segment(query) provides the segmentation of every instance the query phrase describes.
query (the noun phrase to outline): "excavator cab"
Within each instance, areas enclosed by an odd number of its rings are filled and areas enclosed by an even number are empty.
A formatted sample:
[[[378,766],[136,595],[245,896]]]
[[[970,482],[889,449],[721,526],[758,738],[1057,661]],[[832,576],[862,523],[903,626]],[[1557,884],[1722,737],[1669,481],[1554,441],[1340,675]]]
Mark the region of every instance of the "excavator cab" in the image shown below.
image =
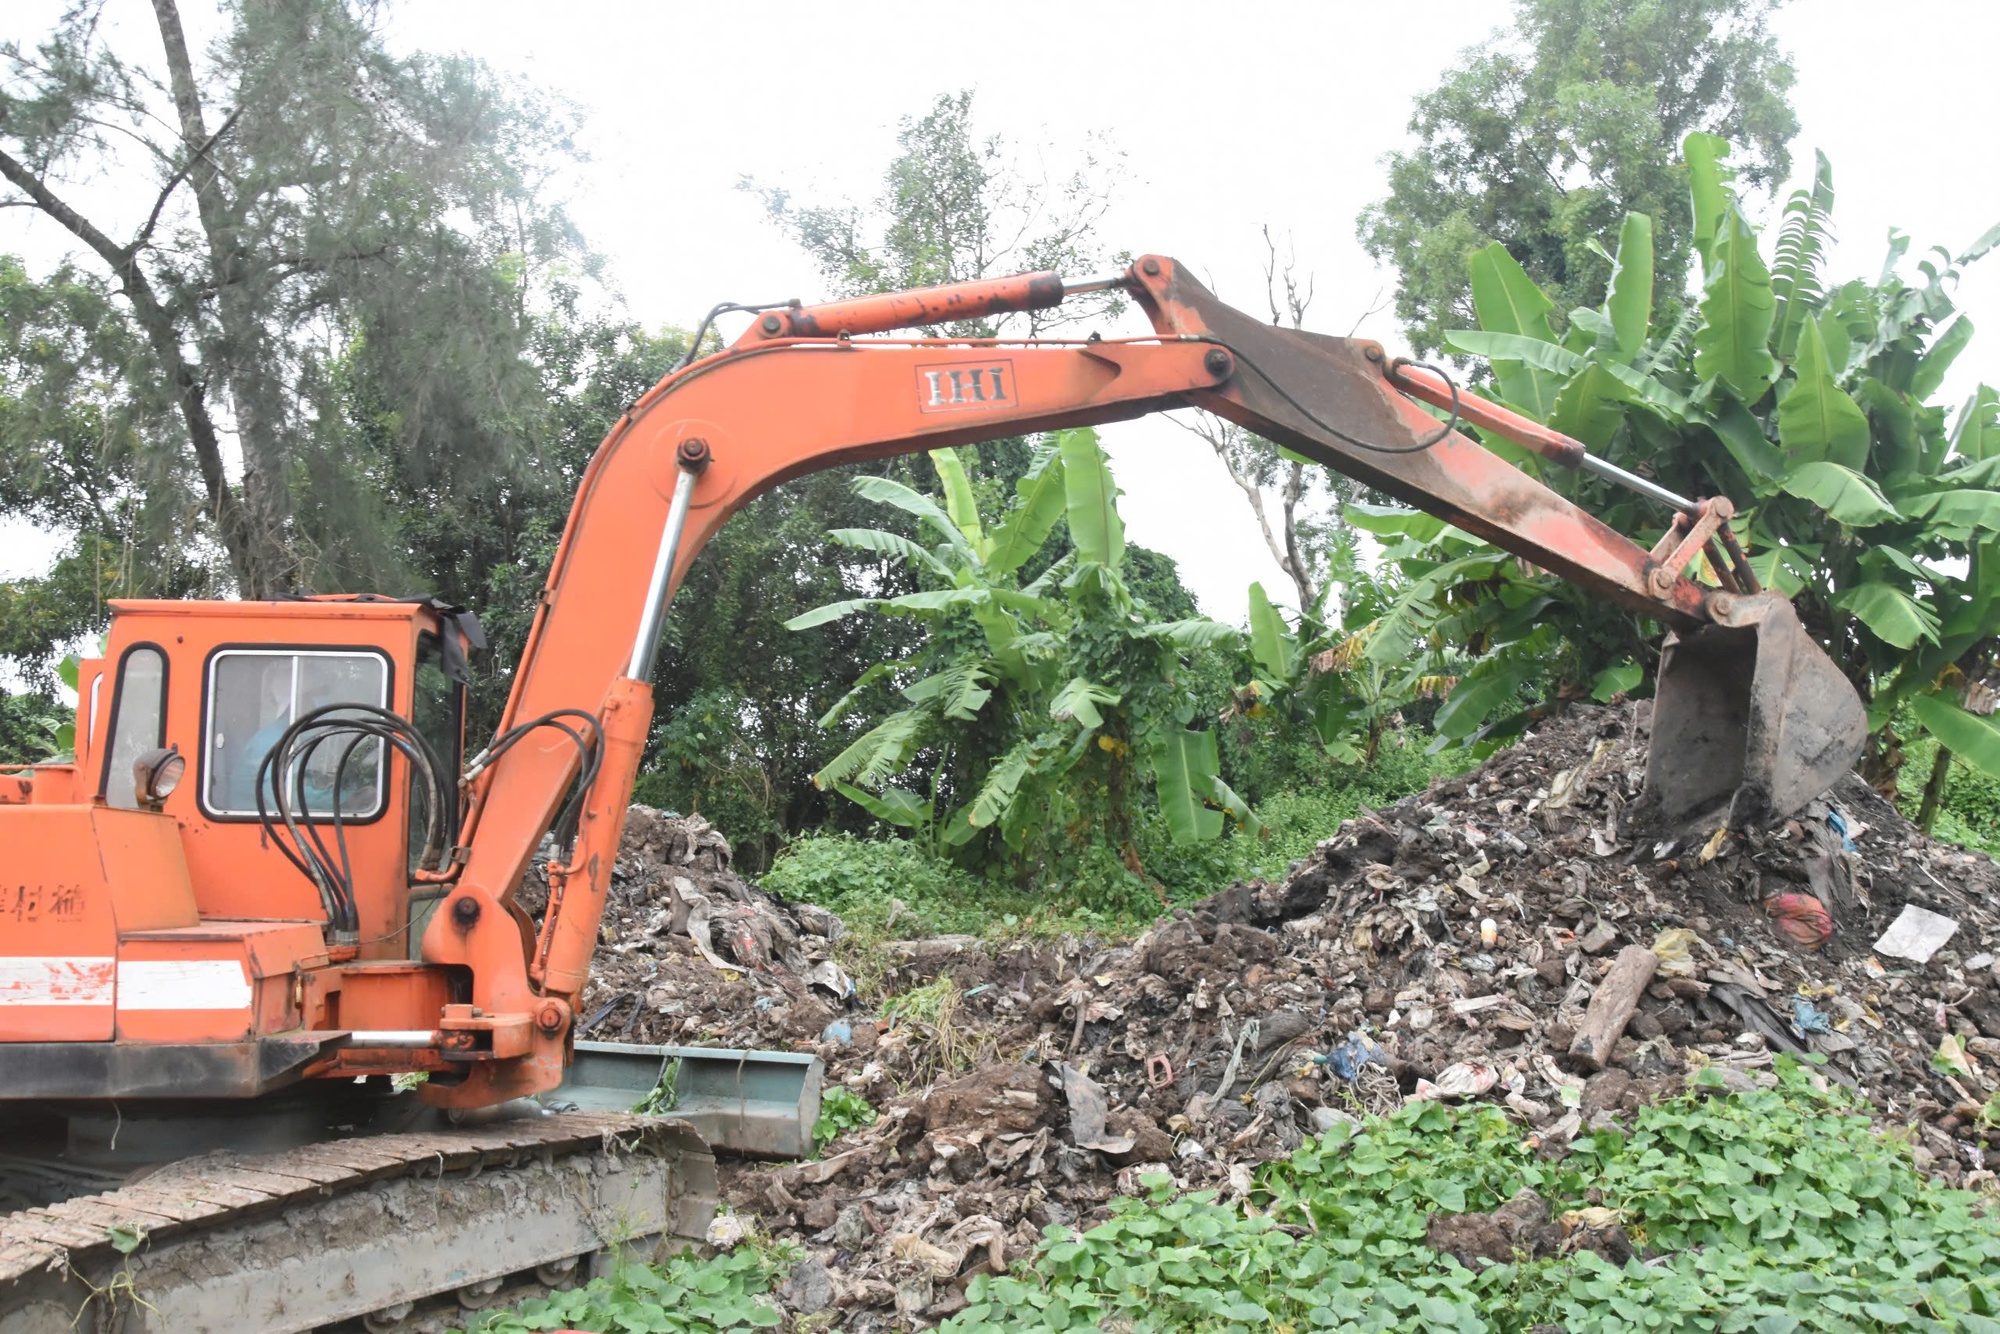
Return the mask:
[[[348,597],[276,602],[117,601],[103,657],[81,663],[74,762],[15,777],[0,787],[0,842],[10,849],[9,929],[0,938],[0,1060],[10,1096],[105,1096],[110,1089],[178,1097],[244,1097],[294,1077],[320,1050],[311,1030],[357,1026],[355,1007],[405,1014],[409,988],[438,991],[434,1005],[450,1003],[448,976],[416,967],[419,939],[443,890],[416,877],[432,823],[426,797],[456,798],[455,782],[417,791],[413,764],[385,738],[361,738],[345,752],[322,746],[291,774],[293,830],[345,868],[356,928],[342,941],[337,908],[291,859],[274,823],[268,757],[293,724],[317,711],[333,718],[383,709],[408,721],[453,776],[463,747],[467,648],[479,643],[476,622],[434,602]],[[328,961],[364,964],[379,996],[313,993]],[[455,829],[456,810],[438,812],[443,829]]]

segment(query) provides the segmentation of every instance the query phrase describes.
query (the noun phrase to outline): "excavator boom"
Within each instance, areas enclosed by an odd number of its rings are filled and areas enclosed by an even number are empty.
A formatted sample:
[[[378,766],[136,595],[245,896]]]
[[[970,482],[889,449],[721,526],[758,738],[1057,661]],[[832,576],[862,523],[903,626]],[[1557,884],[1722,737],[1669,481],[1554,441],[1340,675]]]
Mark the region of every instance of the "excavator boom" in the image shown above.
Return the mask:
[[[64,1001],[0,1033],[0,1063],[35,1062],[17,1097],[112,1097],[159,1086],[153,1069],[211,1069],[188,1095],[247,1097],[292,1081],[426,1070],[429,1102],[468,1109],[552,1090],[563,1078],[627,805],[652,720],[651,678],[666,607],[700,550],[737,509],[788,478],[843,463],[1199,406],[1474,534],[1668,628],[1648,786],[1669,820],[1724,804],[1738,824],[1792,811],[1836,780],[1858,754],[1866,723],[1857,697],[1778,595],[1761,590],[1729,527],[1728,499],[1689,500],[1592,458],[1578,443],[1459,390],[1435,370],[1390,359],[1378,344],[1273,327],[1220,302],[1171,258],[1145,255],[1123,274],[1076,283],[1045,273],[764,311],[732,346],[668,374],[615,423],[583,475],[493,742],[464,766],[462,819],[447,792],[457,753],[420,737],[408,645],[467,639],[451,608],[365,599],[223,604],[123,603],[111,639],[120,666],[87,665],[110,686],[112,742],[84,741],[77,766],[0,789],[0,819],[78,835],[21,835],[47,852],[49,881],[129,864],[91,903],[89,927],[52,919],[21,950],[16,991]],[[1672,510],[1665,535],[1648,551],[1454,428],[1463,422],[1506,435],[1562,466],[1594,468]],[[938,338],[898,331],[1055,306],[1076,293],[1114,287],[1138,303],[1155,332],[1132,338]],[[141,977],[216,977],[210,1021],[125,1013],[124,986]],[[343,824],[339,806],[315,811],[298,772],[313,749],[340,756],[339,783],[374,774],[368,808]],[[162,772],[180,764],[191,780],[142,811],[118,748],[136,728]],[[295,721],[276,742],[256,736],[246,700],[273,673]],[[548,867],[549,905],[536,924],[513,898],[551,829],[565,851]],[[121,704],[129,684],[150,682],[154,712],[138,715]],[[309,713],[311,681],[346,683]],[[92,840],[106,848],[89,866],[68,864]],[[1688,577],[1704,552],[1719,587]],[[96,737],[94,705],[85,705],[78,735]],[[385,778],[408,767],[410,795]]]
[[[1760,590],[1728,527],[1728,499],[1688,500],[1590,459],[1581,445],[1491,404],[1462,397],[1432,372],[1391,361],[1378,344],[1276,328],[1223,304],[1170,258],[1146,255],[1119,277],[1075,284],[1046,273],[765,312],[736,343],[661,380],[615,424],[584,476],[525,649],[502,728],[594,701],[619,760],[598,776],[526,972],[506,902],[578,770],[577,752],[561,744],[521,747],[478,777],[465,841],[470,855],[423,941],[426,961],[472,969],[475,1005],[491,1016],[543,1008],[550,1036],[567,1022],[545,1007],[574,997],[588,966],[625,802],[650,713],[647,675],[667,601],[702,548],[735,510],[782,481],[831,465],[1200,406],[1488,540],[1603,597],[1660,621],[1672,632],[1658,702],[1663,720],[1648,779],[1664,814],[1678,818],[1725,801],[1739,824],[1791,811],[1835,781],[1857,757],[1866,726],[1858,695],[1803,632],[1785,599]],[[1658,546],[1648,551],[1422,409],[1413,395],[1447,403],[1454,418],[1505,433],[1564,465],[1594,465],[1679,510]],[[898,329],[1054,306],[1066,295],[1117,285],[1148,314],[1156,333],[1130,339],[974,339],[894,336]],[[523,1088],[493,1063],[437,1098],[491,1099]],[[1702,586],[1686,573],[1705,550],[1724,587]]]
[[[82,664],[76,761],[0,777],[0,842],[14,857],[10,929],[0,936],[0,1111],[67,1121],[69,1143],[128,1162],[137,1138],[185,1152],[206,1137],[237,1145],[237,1109],[279,1138],[211,1204],[141,1185],[14,1216],[0,1231],[0,1329],[66,1328],[123,1258],[119,1229],[155,1231],[197,1251],[267,1206],[332,1236],[295,1207],[378,1216],[422,1164],[451,1157],[499,1201],[557,1152],[591,1163],[603,1194],[639,1190],[656,1206],[648,1234],[692,1231],[715,1178],[691,1130],[537,1118],[538,1130],[467,1130],[449,1144],[422,1133],[318,1145],[307,1122],[360,1126],[401,1103],[339,1101],[420,1071],[422,1101],[457,1115],[557,1089],[565,1074],[628,804],[652,718],[651,680],[668,602],[706,542],[748,501],[790,478],[838,464],[1200,406],[1666,626],[1647,788],[1667,820],[1720,810],[1739,825],[1794,811],[1839,778],[1858,754],[1867,725],[1857,696],[1779,595],[1761,589],[1731,530],[1728,498],[1686,499],[1592,457],[1577,442],[1461,392],[1438,371],[1389,358],[1377,343],[1274,328],[1221,303],[1172,259],[1146,255],[1123,274],[1079,283],[1044,273],[763,312],[733,345],[667,375],[619,418],[583,475],[493,742],[461,766],[464,653],[479,637],[460,609],[364,596],[253,603],[118,602],[105,657]],[[530,1236],[475,1190],[447,1236],[368,1235],[370,1246],[414,1258],[354,1287],[361,1252],[326,1251],[327,1289],[292,1306],[285,1329],[371,1312],[392,1325],[440,1287],[567,1260],[593,1244],[567,1214]],[[1506,436],[1561,466],[1591,469],[1660,502],[1672,516],[1658,544],[1646,550],[1454,428],[1463,423]],[[1154,332],[1133,339],[939,338],[899,332],[1057,306],[1069,295],[1115,287],[1138,303]],[[515,896],[550,832],[559,846],[539,924]],[[653,1166],[621,1164],[586,1148],[616,1128]],[[215,1311],[213,1293],[156,1287],[160,1310]],[[1688,576],[1703,555],[1715,587]]]

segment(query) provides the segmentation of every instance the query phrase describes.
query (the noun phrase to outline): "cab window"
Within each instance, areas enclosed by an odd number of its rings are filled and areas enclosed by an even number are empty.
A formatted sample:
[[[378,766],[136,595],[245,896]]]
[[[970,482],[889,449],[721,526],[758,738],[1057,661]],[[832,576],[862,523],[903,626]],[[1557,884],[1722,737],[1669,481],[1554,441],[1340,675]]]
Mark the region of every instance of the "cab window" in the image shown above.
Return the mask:
[[[326,707],[356,704],[388,706],[388,661],[376,652],[331,650],[233,649],[215,653],[208,664],[202,805],[207,814],[225,817],[258,816],[258,774],[263,762],[296,719]],[[366,820],[380,814],[384,803],[385,752],[380,740],[337,733],[310,749],[285,778],[285,792],[305,798],[295,813],[312,818],[331,818],[337,804],[342,820]],[[270,778],[265,779],[265,808],[273,806]],[[335,712],[330,718],[361,716]]]
[[[456,802],[463,720],[464,688],[449,678],[442,669],[438,636],[426,633],[419,638],[417,662],[414,679],[412,722],[438,757],[447,808],[440,815],[448,842],[456,827]],[[411,797],[409,805],[410,831],[410,854],[413,866],[422,849],[425,817],[421,798],[414,789],[421,778],[410,765]]]
[[[127,651],[120,661],[114,698],[111,737],[101,781],[101,790],[107,805],[134,810],[138,805],[133,764],[140,756],[164,744],[166,664],[162,650],[150,645],[137,645]]]

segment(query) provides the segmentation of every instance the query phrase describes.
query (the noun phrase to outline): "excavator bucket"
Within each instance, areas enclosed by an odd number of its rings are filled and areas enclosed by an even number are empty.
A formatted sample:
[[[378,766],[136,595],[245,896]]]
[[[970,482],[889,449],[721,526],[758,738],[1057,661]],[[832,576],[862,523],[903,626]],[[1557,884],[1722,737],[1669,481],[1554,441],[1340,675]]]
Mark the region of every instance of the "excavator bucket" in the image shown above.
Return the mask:
[[[1668,636],[1659,671],[1646,784],[1650,799],[1669,822],[1701,815],[1726,803],[1730,827],[1743,828],[1792,814],[1841,780],[1859,756],[1868,730],[1865,712],[1855,688],[1806,632],[1790,603],[1777,593],[1713,596],[1710,607],[1717,623]]]

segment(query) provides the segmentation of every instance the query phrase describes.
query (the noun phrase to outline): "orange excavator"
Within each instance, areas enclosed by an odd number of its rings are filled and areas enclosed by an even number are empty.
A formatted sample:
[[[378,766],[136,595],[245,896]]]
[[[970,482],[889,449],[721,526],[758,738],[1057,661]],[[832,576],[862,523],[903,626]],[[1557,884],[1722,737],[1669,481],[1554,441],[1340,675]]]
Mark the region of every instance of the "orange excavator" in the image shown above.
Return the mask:
[[[1275,328],[1222,304],[1171,258],[1147,255],[1118,275],[1078,283],[1048,272],[835,302],[761,308],[738,341],[665,377],[615,423],[583,477],[495,737],[461,758],[465,655],[480,646],[475,620],[435,601],[339,595],[266,602],[117,601],[103,657],[82,664],[74,760],[0,776],[0,1124],[10,1129],[0,1177],[29,1208],[0,1219],[0,1332],[68,1328],[80,1309],[129,1293],[126,1329],[308,1329],[352,1318],[388,1330],[437,1293],[489,1292],[510,1273],[558,1274],[611,1236],[699,1234],[714,1172],[698,1138],[641,1121],[574,1113],[484,1121],[471,1112],[552,1096],[565,1078],[624,817],[652,718],[651,681],[668,602],[699,552],[730,515],[764,490],[821,467],[1194,406],[1209,410],[1665,625],[1648,790],[1668,820],[1720,811],[1740,825],[1795,811],[1849,769],[1866,732],[1857,693],[1805,634],[1786,599],[1760,587],[1731,529],[1729,501],[1676,496],[1370,342]],[[1657,545],[1642,549],[1455,428],[1496,432],[1565,467],[1592,469],[1656,500],[1671,517]],[[896,333],[1059,305],[1067,296],[1114,288],[1139,305],[1155,332],[1134,338],[939,338]],[[550,834],[549,897],[538,925],[513,897]],[[125,1136],[173,1162],[131,1179],[129,1160],[91,1156]],[[456,1122],[389,1124],[381,1103],[451,1111]],[[80,1193],[74,1173],[92,1161],[115,1164]],[[37,1158],[28,1147],[53,1126],[57,1148]]]

